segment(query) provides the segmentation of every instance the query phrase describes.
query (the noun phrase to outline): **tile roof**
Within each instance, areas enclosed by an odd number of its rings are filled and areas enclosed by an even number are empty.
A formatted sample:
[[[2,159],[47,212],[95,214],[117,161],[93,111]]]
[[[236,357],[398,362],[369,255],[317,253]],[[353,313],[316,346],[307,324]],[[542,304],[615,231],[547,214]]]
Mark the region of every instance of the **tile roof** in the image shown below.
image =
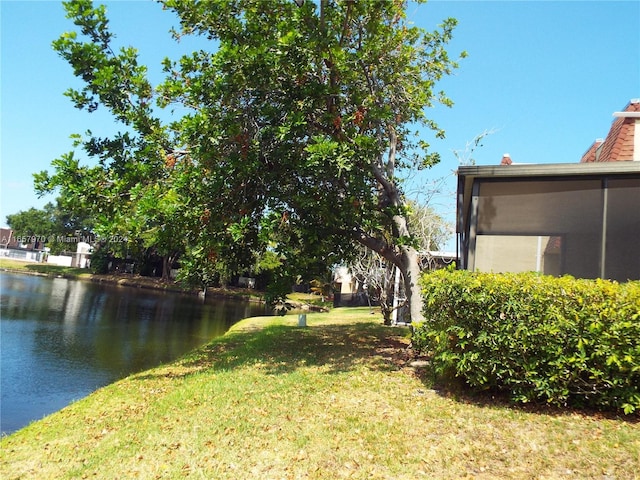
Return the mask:
[[[508,153],[505,153],[503,156],[501,161],[501,165],[510,165],[513,163]]]
[[[597,139],[591,146],[583,155],[579,163],[591,163],[596,161],[596,153],[598,152],[598,148],[603,144],[604,140],[602,139]]]
[[[600,162],[629,161],[634,160],[634,137],[637,118],[629,116],[618,116],[612,123],[611,129],[604,141],[598,140],[586,151],[581,160],[581,163]],[[640,112],[640,100],[636,99],[629,102],[623,112]]]

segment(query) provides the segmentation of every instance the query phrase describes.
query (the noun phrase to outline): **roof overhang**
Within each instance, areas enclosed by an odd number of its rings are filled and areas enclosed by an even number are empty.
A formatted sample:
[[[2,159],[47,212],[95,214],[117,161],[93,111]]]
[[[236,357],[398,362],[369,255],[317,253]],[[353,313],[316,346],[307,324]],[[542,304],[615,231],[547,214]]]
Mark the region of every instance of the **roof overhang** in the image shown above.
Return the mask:
[[[621,161],[620,162],[544,164],[514,165],[468,166],[458,167],[458,189],[457,220],[456,225],[458,234],[464,230],[464,222],[467,217],[470,206],[473,186],[476,180],[502,180],[513,179],[524,180],[547,179],[564,179],[590,177],[598,178],[633,175],[640,175],[640,161]]]

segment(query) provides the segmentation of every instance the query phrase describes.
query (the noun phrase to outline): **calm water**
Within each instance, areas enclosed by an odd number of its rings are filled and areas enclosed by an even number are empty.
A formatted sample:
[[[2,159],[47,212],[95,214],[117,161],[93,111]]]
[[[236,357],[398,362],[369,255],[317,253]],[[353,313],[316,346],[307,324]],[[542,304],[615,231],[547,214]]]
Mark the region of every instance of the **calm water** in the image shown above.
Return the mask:
[[[55,411],[103,386],[134,372],[140,371],[174,359],[224,333],[234,323],[244,317],[265,314],[263,305],[235,300],[209,299],[205,302],[194,296],[96,284],[89,282],[2,273],[0,279],[0,381],[1,385],[0,428],[3,434],[8,434]]]

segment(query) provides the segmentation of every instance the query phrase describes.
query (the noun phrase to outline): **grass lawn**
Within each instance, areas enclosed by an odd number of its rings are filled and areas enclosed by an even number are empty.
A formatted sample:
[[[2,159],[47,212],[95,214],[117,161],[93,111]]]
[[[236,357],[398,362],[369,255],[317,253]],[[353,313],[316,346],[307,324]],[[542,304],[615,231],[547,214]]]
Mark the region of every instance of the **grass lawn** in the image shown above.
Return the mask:
[[[0,269],[4,269],[16,271],[21,271],[29,273],[37,273],[55,276],[59,275],[77,278],[89,278],[91,275],[89,270],[80,268],[67,267],[43,263],[35,263],[5,258],[0,258]]]
[[[419,478],[538,479],[574,478],[637,479],[640,471],[640,425],[633,419],[569,411],[512,408],[498,401],[456,396],[434,388],[428,379],[414,371],[407,356],[408,330],[380,325],[380,317],[370,315],[368,307],[307,314],[308,328],[297,327],[297,316],[253,318],[239,323],[226,335],[174,363],[140,373],[102,389],[64,409],[0,440],[0,475],[1,479],[92,478],[298,479],[415,479]]]
[[[292,301],[301,304],[306,304],[324,308],[328,309],[333,306],[333,301],[325,298],[319,295],[311,293],[306,293],[294,292],[287,295],[287,298]]]

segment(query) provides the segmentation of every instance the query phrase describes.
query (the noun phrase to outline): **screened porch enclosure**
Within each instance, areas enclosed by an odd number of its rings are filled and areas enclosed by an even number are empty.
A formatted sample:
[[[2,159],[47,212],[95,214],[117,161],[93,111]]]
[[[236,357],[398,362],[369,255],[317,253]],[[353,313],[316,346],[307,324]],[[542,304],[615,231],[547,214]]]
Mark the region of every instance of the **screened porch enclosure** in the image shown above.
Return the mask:
[[[470,270],[489,272],[511,272],[534,271],[554,275],[569,274],[579,278],[606,278],[621,281],[640,278],[640,164],[636,162],[619,162],[615,164],[517,165],[490,167],[461,167],[459,171],[458,198],[458,248],[460,267]]]

